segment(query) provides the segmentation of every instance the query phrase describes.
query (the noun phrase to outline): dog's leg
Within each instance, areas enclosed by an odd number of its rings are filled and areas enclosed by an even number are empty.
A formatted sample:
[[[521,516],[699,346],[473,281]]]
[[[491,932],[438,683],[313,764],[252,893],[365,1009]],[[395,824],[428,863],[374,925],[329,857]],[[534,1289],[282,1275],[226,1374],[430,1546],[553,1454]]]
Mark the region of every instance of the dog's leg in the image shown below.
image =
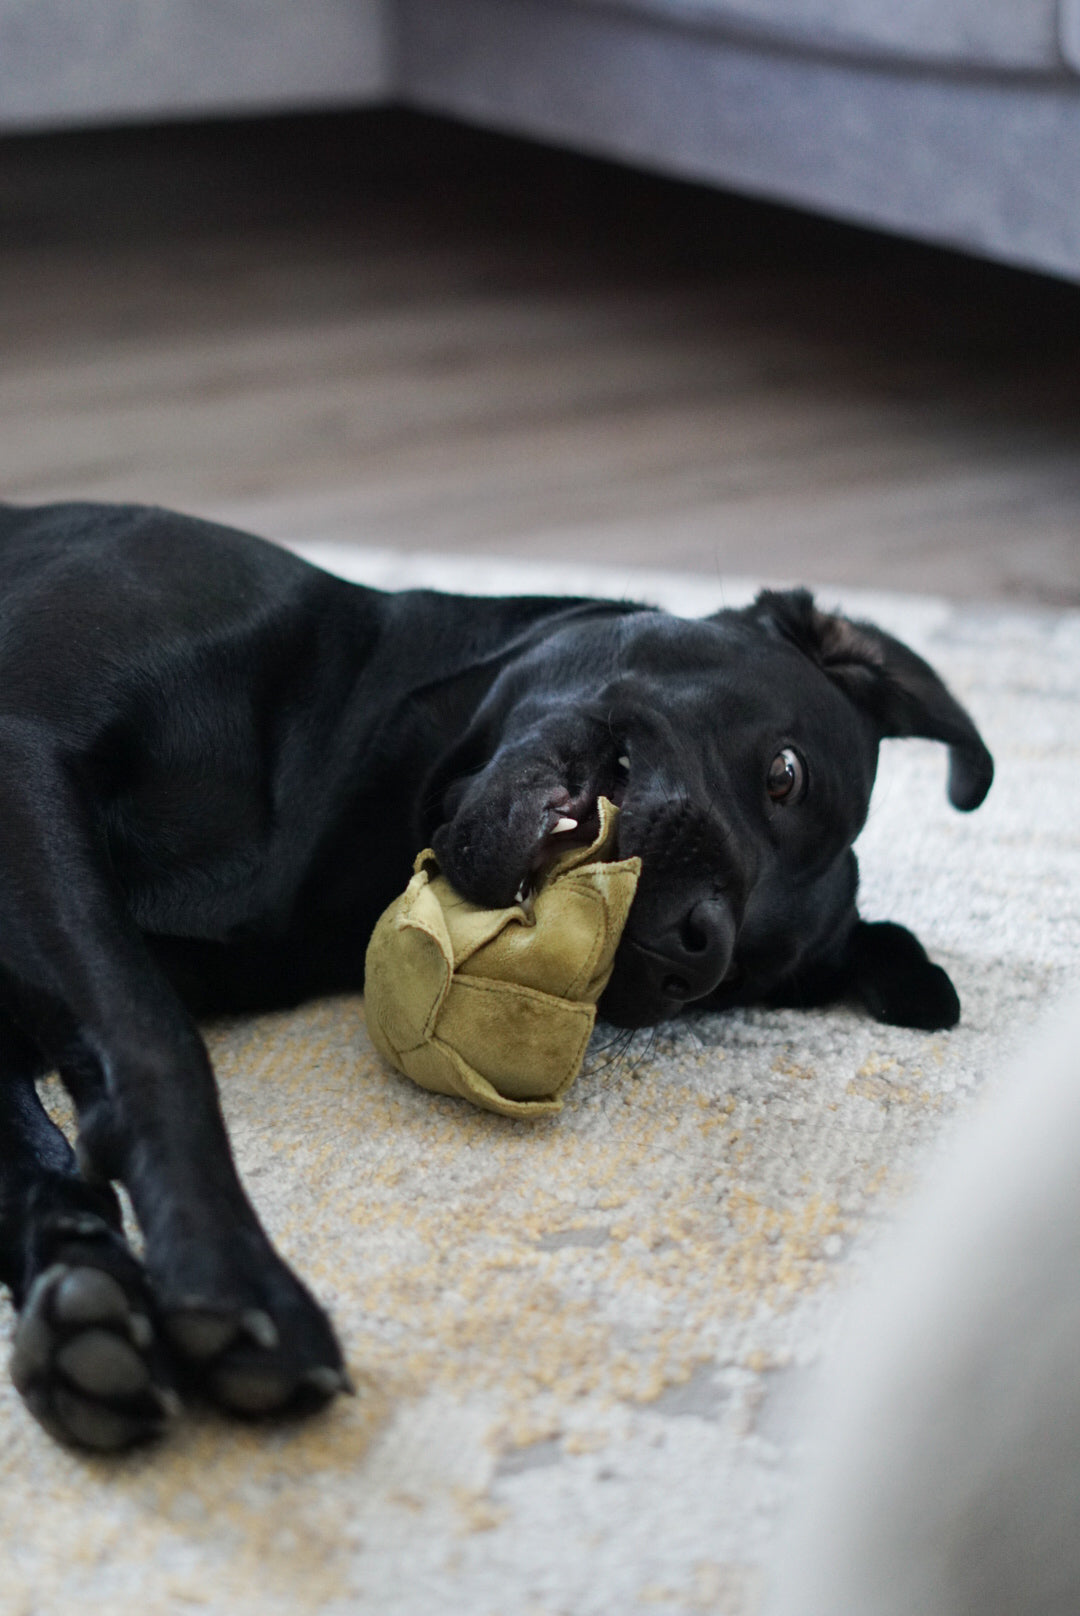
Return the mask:
[[[142,1270],[123,1237],[116,1197],[109,1186],[90,1186],[78,1174],[74,1151],[42,1107],[33,1080],[41,1064],[36,1052],[7,1019],[0,1017],[0,1281],[8,1285],[19,1314],[10,1361],[14,1382],[38,1420],[58,1438],[101,1450],[121,1447],[159,1434],[175,1404],[166,1355],[155,1331],[153,1302]]]
[[[125,1184],[146,1240],[146,1268],[165,1335],[206,1394],[237,1413],[264,1413],[291,1405],[318,1404],[346,1384],[339,1350],[325,1314],[273,1250],[239,1182],[228,1145],[210,1062],[196,1027],[151,958],[107,872],[92,824],[60,762],[7,725],[0,732],[0,812],[6,830],[0,850],[0,988],[11,1010],[59,1072],[75,1102],[79,1123],[78,1157],[85,1177]]]

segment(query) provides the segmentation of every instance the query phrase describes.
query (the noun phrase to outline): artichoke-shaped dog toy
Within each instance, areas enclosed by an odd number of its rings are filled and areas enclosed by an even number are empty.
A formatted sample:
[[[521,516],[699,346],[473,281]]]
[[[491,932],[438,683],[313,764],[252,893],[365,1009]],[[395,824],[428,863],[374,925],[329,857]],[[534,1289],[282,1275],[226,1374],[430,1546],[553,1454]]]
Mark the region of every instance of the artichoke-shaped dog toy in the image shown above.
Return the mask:
[[[595,1020],[597,1002],[611,975],[615,953],[634,897],[641,864],[637,857],[614,861],[616,807],[600,798],[598,834],[589,846],[568,848],[549,866],[532,898],[504,909],[485,909],[469,903],[450,887],[430,849],[418,854],[409,887],[381,916],[368,946],[365,989],[368,1031],[379,1053],[427,1090],[462,1096],[480,1106],[506,1115],[535,1117],[559,1110],[565,1090],[578,1074]]]

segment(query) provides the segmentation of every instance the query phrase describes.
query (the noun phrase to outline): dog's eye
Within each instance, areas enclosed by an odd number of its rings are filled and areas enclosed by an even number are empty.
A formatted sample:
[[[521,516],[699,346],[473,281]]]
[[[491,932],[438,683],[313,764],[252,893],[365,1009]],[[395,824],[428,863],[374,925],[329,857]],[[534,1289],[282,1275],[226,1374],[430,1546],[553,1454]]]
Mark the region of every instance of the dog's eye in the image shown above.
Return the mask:
[[[766,787],[769,798],[775,803],[790,804],[800,799],[805,787],[806,773],[805,767],[797,752],[789,746],[777,754],[770,765],[767,776]]]

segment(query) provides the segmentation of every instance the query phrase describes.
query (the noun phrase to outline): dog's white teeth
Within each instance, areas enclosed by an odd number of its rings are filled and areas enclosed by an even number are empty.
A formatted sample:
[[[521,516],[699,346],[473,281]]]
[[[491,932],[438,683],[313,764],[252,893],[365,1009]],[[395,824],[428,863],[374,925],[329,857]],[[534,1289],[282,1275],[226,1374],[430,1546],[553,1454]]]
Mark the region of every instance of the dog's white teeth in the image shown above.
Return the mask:
[[[579,823],[576,819],[564,816],[558,819],[552,829],[551,834],[556,834],[569,832],[577,829]]]
[[[617,758],[617,764],[619,768],[628,773],[630,769],[630,761],[628,755],[623,755]]]
[[[523,881],[520,885],[515,894],[515,902],[521,904],[525,903],[529,894],[529,889],[527,881]]]

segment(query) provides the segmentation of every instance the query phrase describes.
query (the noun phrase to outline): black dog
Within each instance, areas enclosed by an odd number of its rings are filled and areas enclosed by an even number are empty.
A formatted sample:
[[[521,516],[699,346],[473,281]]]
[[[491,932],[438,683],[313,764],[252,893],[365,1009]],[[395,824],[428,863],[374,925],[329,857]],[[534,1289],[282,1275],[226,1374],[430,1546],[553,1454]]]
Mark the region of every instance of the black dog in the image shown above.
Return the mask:
[[[415,850],[431,841],[455,886],[479,904],[507,905],[569,837],[591,838],[599,793],[620,802],[619,855],[641,854],[644,871],[601,1014],[626,1027],[667,1019],[688,1005],[801,1004],[854,996],[882,1020],[928,1028],[952,1026],[960,1010],[951,983],[906,930],[858,920],[853,842],[866,815],[881,737],[922,734],[949,745],[951,802],[971,810],[989,789],[993,764],[972,723],[924,661],[878,630],[819,612],[806,592],[763,593],[752,607],[690,622],[638,605],[563,599],[464,599],[421,590],[390,595],[338,581],[264,541],[152,509],[72,505],[0,512],[0,792],[0,1272],[19,1310],[12,1374],[33,1411],[58,1437],[105,1449],[158,1431],[182,1384],[239,1413],[322,1403],[347,1382],[329,1321],[271,1247],[237,1179],[195,1014],[279,1005],[362,985],[365,947],[376,917],[405,885]],[[34,1079],[56,1067],[78,1111],[75,1152],[39,1105]],[[113,1179],[126,1186],[147,1243],[143,1265],[121,1236]]]

